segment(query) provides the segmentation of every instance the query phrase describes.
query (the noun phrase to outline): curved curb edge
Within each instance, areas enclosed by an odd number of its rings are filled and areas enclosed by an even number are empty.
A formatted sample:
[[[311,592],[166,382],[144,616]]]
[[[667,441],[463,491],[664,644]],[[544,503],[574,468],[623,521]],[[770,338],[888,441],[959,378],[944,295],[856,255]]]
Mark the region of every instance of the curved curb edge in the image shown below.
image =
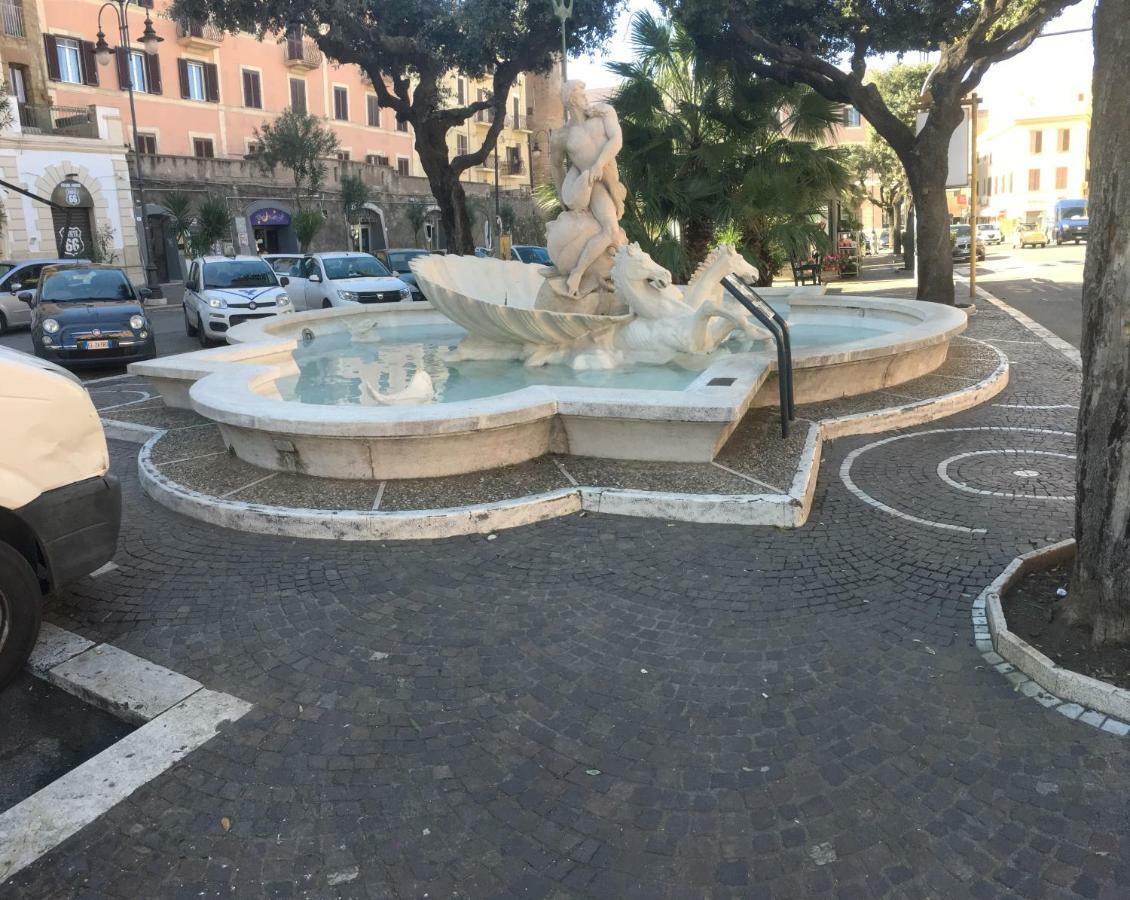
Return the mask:
[[[1001,605],[1001,595],[1013,584],[1026,574],[1069,559],[1074,555],[1075,540],[1069,539],[1016,557],[1005,569],[977,598],[972,608],[972,621],[976,646],[986,660],[1012,684],[1015,690],[1066,716],[1118,736],[1130,736],[1130,691],[1058,666],[1051,659],[1009,630]]]

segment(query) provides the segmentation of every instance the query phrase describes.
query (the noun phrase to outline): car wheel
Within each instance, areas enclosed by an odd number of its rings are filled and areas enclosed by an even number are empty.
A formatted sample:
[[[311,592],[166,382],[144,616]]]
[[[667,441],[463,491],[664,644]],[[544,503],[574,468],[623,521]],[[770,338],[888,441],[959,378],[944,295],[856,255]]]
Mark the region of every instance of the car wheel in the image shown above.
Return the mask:
[[[183,308],[184,318],[184,323],[186,335],[189,337],[196,337],[198,333],[198,329],[191,323],[187,305]]]
[[[0,689],[9,683],[24,666],[36,642],[40,629],[42,597],[39,584],[34,572],[23,556],[7,543],[0,543]]]
[[[207,348],[211,346],[212,342],[208,335],[201,317],[198,316],[197,324],[196,326],[198,341],[202,348]]]
[[[321,307],[323,309],[331,309],[333,304],[327,299],[323,299]]]

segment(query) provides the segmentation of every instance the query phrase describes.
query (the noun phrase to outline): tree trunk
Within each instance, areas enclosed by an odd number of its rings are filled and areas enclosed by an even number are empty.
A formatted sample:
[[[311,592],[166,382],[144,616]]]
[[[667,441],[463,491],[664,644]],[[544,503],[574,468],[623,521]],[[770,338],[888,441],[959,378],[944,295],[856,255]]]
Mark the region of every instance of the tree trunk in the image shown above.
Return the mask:
[[[895,255],[902,255],[902,231],[904,227],[902,215],[902,204],[900,202],[893,204],[891,214],[891,229],[890,227],[891,246]]]
[[[913,202],[909,202],[907,207],[902,251],[904,258],[904,264],[903,269],[907,271],[915,271],[915,211]]]
[[[466,206],[466,194],[457,172],[451,165],[446,140],[446,129],[443,125],[425,126],[416,129],[416,148],[433,195],[439,208],[441,226],[447,251],[457,255],[472,255],[476,246]]]
[[[953,278],[952,244],[950,236],[948,207],[945,187],[947,178],[946,162],[948,135],[945,142],[936,139],[930,147],[920,146],[916,157],[906,168],[914,202],[915,238],[913,251],[918,257],[917,299],[953,305],[955,297]]]
[[[714,231],[714,221],[699,217],[692,217],[687,220],[684,227],[683,234],[687,255],[687,270],[684,277],[689,277],[707,256]]]
[[[1100,0],[1094,19],[1095,62],[1091,143],[1090,236],[1088,240],[1083,289],[1083,385],[1078,424],[1076,514],[1075,527],[1077,546],[1071,590],[1063,611],[1068,621],[1090,626],[1093,644],[1130,640],[1130,188],[1124,163],[1130,156],[1130,95],[1123,86],[1125,60],[1130,57],[1130,0]]]

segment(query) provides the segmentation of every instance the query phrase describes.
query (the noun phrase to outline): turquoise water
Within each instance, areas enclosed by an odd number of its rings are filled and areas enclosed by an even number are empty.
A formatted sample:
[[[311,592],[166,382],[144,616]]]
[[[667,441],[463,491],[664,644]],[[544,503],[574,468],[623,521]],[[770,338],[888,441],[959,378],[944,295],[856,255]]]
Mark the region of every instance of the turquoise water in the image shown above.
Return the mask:
[[[415,372],[421,368],[429,372],[436,390],[436,402],[456,402],[493,396],[533,385],[662,390],[683,390],[722,355],[768,347],[734,339],[712,354],[696,359],[697,369],[674,366],[635,366],[609,371],[576,371],[567,366],[526,367],[519,361],[447,361],[446,356],[466,334],[461,329],[442,326],[424,326],[384,330],[379,340],[356,340],[347,332],[321,336],[295,350],[294,357],[300,373],[281,378],[275,383],[282,399],[321,405],[347,405],[371,402],[362,388],[362,380],[382,394],[404,389]],[[794,350],[803,350],[881,334],[876,329],[796,325],[791,331]]]

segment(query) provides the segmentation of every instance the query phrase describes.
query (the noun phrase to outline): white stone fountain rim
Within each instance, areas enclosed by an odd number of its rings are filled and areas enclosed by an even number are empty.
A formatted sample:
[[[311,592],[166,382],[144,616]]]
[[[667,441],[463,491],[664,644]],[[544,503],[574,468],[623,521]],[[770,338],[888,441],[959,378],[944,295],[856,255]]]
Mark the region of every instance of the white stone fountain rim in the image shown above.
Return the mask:
[[[518,425],[561,414],[593,417],[692,422],[729,422],[740,418],[765,380],[776,368],[775,354],[758,352],[729,355],[713,363],[683,391],[569,386],[530,386],[498,395],[459,402],[390,407],[317,405],[273,398],[260,393],[272,382],[296,370],[292,355],[295,339],[306,326],[326,333],[351,328],[357,320],[392,319],[399,325],[435,323],[437,314],[421,303],[392,310],[361,306],[327,311],[313,311],[249,322],[232,329],[233,346],[169,357],[130,366],[135,375],[194,382],[188,394],[195,411],[222,424],[286,434],[350,437],[428,436]],[[840,324],[845,319],[914,322],[892,339],[892,332],[852,341],[841,350],[795,355],[794,368],[822,367],[908,353],[946,341],[966,328],[966,314],[952,307],[891,298],[838,295],[834,298],[788,297],[793,311],[818,324]],[[734,378],[731,385],[708,386],[715,378]]]

